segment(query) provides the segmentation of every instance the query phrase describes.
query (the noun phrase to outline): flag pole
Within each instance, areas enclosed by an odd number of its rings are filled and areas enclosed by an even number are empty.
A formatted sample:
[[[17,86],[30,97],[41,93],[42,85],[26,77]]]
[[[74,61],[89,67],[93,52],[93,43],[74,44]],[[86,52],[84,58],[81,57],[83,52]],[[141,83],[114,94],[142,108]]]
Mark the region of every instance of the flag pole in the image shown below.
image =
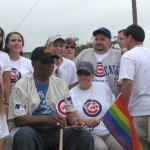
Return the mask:
[[[59,146],[59,150],[63,150],[63,129],[60,129],[60,135]]]
[[[148,117],[148,150],[150,150],[150,117]]]

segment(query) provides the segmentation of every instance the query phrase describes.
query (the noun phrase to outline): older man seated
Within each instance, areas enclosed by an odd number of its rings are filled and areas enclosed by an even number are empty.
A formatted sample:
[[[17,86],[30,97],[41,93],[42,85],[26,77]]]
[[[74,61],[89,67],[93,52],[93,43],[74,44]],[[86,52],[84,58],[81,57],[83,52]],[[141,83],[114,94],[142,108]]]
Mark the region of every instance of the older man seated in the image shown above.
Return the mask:
[[[86,124],[78,119],[71,101],[67,99],[69,93],[67,85],[60,79],[56,77],[51,76],[53,71],[54,65],[54,60],[59,56],[51,54],[49,50],[48,50],[43,47],[37,47],[32,53],[31,59],[34,70],[34,72],[19,80],[15,86],[11,94],[10,98],[9,113],[8,117],[10,126],[14,134],[13,145],[13,150],[58,150],[59,144],[59,132],[62,127],[64,131],[63,145],[63,149],[68,150],[93,150],[93,139],[91,135],[87,132],[81,129]],[[69,123],[70,127],[66,127]]]

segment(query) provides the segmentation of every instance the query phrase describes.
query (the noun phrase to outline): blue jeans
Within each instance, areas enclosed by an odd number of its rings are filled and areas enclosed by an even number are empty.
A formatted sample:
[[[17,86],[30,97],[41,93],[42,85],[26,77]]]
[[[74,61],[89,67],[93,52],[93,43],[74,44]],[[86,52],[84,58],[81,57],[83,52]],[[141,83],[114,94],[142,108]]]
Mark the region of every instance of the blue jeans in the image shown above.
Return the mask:
[[[58,150],[59,148],[59,142],[60,130],[57,128],[46,129],[42,128],[33,128],[26,126],[25,127],[21,127],[16,133],[14,137],[13,146],[13,150]],[[94,146],[93,137],[87,132],[83,130],[79,131],[77,131],[71,128],[66,128],[65,130],[64,128],[63,141],[63,150],[94,150]]]

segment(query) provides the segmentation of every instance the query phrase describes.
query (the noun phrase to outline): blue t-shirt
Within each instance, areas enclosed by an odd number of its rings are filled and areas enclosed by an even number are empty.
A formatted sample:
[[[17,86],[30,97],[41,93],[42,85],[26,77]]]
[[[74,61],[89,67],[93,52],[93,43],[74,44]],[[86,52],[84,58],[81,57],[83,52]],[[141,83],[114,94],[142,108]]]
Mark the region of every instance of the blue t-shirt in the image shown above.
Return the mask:
[[[39,107],[31,114],[34,115],[51,115],[57,113],[55,111],[50,108],[51,107],[47,105],[46,102],[46,97],[45,99],[48,88],[49,82],[45,83],[46,84],[42,84],[38,83],[35,79],[35,85],[40,98],[40,102]]]

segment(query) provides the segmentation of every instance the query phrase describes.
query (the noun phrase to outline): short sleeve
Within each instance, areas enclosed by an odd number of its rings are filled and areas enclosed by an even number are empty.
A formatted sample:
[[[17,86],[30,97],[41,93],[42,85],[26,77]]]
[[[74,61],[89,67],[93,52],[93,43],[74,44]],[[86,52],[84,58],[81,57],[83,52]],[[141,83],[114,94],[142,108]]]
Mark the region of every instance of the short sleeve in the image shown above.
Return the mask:
[[[69,90],[67,84],[64,83],[64,87],[65,97],[65,104],[66,112],[71,112],[75,111],[72,101],[72,100],[69,99],[70,95],[69,97],[70,93],[69,95]]]
[[[120,84],[122,80],[123,79],[128,79],[133,80],[134,79],[135,71],[135,64],[133,59],[128,56],[124,55],[126,56],[123,55],[121,59],[120,68],[119,76],[119,80],[118,80]]]

